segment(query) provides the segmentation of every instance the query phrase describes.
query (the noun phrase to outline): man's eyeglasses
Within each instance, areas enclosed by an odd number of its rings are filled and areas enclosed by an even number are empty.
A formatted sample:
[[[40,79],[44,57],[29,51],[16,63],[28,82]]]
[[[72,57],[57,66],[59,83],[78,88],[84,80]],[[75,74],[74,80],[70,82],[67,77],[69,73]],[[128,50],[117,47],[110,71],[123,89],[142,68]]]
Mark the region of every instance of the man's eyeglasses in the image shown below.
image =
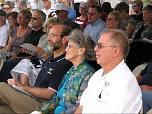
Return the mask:
[[[50,33],[48,34],[52,37],[58,36],[62,36],[54,33]]]
[[[96,46],[98,48],[111,47],[115,47],[117,46],[107,45],[102,45],[101,43],[97,43]]]

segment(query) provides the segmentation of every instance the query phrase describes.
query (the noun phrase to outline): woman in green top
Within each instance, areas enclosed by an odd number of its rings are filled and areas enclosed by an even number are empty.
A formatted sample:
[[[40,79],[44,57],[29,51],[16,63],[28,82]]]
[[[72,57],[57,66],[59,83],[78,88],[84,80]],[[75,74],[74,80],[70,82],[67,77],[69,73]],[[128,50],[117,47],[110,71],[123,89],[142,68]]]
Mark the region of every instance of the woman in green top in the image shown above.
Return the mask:
[[[89,40],[91,39],[80,30],[74,30],[69,37],[69,41],[68,45],[66,49],[66,56],[65,58],[73,63],[73,67],[68,71],[64,77],[64,78],[61,83],[56,94],[53,98],[53,99],[48,102],[47,106],[42,109],[42,113],[47,114],[51,114],[49,113],[53,112],[56,114],[64,113],[68,113],[70,114],[74,112],[79,103],[79,99],[82,93],[87,86],[88,81],[93,74],[95,70],[86,62],[86,60],[91,51],[93,51],[93,41]]]

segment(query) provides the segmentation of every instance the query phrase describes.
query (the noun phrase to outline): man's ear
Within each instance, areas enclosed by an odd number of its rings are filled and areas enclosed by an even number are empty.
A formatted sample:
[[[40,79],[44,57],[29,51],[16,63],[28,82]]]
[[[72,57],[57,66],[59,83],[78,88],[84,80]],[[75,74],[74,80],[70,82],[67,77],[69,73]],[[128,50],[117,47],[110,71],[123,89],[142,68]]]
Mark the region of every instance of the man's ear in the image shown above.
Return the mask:
[[[112,53],[113,51],[113,57],[114,57],[118,56],[120,52],[120,48],[116,47],[114,47]]]
[[[62,43],[67,44],[68,42],[68,37],[67,36],[63,36],[62,39]]]

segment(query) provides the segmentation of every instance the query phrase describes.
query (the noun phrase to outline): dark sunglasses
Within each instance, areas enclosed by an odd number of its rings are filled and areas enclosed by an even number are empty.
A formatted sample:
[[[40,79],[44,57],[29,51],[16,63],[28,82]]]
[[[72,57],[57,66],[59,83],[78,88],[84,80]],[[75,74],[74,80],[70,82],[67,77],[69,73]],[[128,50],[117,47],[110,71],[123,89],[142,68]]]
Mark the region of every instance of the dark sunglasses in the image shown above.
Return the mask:
[[[3,9],[7,9],[7,10],[11,8],[8,7],[7,8],[3,8]]]
[[[31,19],[36,20],[39,18],[33,17],[31,17]]]

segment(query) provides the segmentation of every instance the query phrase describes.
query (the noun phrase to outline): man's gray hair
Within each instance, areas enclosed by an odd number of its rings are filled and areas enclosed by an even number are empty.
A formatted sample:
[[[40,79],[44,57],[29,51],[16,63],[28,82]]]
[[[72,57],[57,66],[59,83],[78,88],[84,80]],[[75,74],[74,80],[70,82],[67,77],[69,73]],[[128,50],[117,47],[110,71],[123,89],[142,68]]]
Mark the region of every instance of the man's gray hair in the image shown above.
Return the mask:
[[[43,23],[45,22],[46,18],[46,14],[42,11],[38,9],[36,9],[32,10],[38,12],[41,16]]]
[[[112,33],[110,40],[111,42],[120,47],[124,56],[124,58],[126,58],[129,52],[130,46],[129,47],[129,42],[127,34],[126,35],[125,31],[118,29],[105,29],[100,35],[107,33]]]

